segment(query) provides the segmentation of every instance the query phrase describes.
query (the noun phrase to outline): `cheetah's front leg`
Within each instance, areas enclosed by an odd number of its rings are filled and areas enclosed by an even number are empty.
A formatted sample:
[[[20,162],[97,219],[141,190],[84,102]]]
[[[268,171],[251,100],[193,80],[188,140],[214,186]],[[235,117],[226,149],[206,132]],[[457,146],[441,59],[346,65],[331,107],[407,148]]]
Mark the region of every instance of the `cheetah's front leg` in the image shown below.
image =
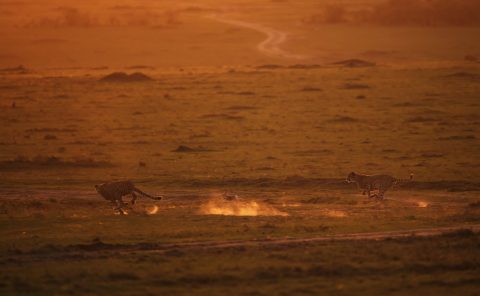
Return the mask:
[[[116,200],[116,210],[122,215],[127,215],[128,213],[124,208],[127,204],[123,202],[123,200],[119,199],[121,200]]]
[[[386,190],[382,188],[383,189],[379,189],[379,195],[378,193],[377,199],[382,200],[384,200],[384,195],[386,191]]]

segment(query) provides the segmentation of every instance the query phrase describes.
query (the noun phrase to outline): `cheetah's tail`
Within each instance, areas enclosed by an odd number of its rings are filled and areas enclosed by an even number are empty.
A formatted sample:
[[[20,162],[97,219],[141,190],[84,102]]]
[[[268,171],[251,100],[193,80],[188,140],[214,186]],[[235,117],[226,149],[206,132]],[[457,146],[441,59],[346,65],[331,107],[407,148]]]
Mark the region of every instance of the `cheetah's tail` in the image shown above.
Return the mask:
[[[410,173],[409,179],[395,179],[394,184],[405,183],[407,183],[413,181],[414,174],[412,173]]]
[[[162,196],[153,196],[149,194],[144,192],[137,188],[134,188],[134,191],[142,195],[150,198],[156,200],[161,200],[162,198]]]

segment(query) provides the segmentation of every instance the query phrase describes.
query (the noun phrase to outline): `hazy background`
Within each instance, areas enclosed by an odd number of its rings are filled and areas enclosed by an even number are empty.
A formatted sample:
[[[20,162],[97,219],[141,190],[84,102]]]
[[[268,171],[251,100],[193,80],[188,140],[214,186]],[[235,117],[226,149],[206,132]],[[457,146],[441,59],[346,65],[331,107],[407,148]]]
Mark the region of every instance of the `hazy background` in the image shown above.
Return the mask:
[[[402,0],[394,1],[370,0],[331,1],[293,0],[169,1],[74,1],[55,1],[49,0],[27,1],[14,1],[2,0],[0,4],[0,67],[12,67],[20,64],[34,68],[69,67],[119,67],[135,65],[164,66],[203,66],[232,64],[239,65],[263,63],[273,61],[256,52],[255,47],[265,37],[255,31],[217,22],[206,17],[213,14],[232,19],[252,22],[286,32],[289,38],[283,46],[291,51],[308,56],[308,62],[326,62],[345,57],[360,56],[401,64],[407,61],[451,61],[462,60],[465,55],[480,55],[479,45],[480,3],[474,0]],[[282,60],[274,62],[292,62]]]

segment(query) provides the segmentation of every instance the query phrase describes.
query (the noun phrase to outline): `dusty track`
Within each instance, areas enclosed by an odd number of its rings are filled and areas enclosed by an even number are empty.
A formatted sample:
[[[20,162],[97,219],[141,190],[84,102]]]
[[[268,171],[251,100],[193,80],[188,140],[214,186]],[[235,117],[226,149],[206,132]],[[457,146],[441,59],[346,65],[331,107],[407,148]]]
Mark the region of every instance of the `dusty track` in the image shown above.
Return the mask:
[[[283,238],[263,240],[226,241],[198,242],[175,244],[169,245],[169,247],[182,248],[207,248],[205,249],[216,248],[245,247],[252,246],[277,245],[283,245],[335,241],[375,240],[380,240],[411,237],[428,237],[449,234],[464,230],[473,232],[474,233],[480,233],[480,225],[465,225],[467,226],[444,227],[423,229],[419,229],[399,231],[377,232],[365,233],[354,233],[330,235],[310,238]]]
[[[268,37],[257,45],[257,49],[262,53],[270,57],[292,59],[303,59],[307,58],[307,56],[290,53],[280,48],[280,45],[287,41],[287,33],[280,31],[261,25],[253,23],[242,21],[225,18],[217,15],[211,15],[207,17],[219,22],[250,29],[261,33],[266,35]]]
[[[0,262],[19,262],[74,259],[90,259],[108,256],[112,254],[119,255],[127,255],[137,253],[150,253],[172,255],[180,254],[184,251],[223,249],[251,247],[300,245],[324,242],[349,241],[378,241],[390,239],[413,238],[421,238],[452,234],[463,231],[468,231],[474,233],[480,233],[480,224],[457,226],[395,231],[363,233],[353,233],[330,235],[308,238],[282,238],[258,240],[214,241],[177,243],[156,243],[124,244],[108,244],[97,241],[90,244],[74,245],[51,249],[40,249],[18,255],[9,254],[0,258]]]

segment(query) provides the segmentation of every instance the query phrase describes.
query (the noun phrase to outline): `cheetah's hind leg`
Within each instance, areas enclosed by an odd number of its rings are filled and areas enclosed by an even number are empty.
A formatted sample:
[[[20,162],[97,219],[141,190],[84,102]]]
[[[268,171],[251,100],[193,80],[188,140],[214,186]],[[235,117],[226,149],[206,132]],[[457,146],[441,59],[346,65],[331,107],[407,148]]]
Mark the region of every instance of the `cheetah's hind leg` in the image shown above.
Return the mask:
[[[377,198],[377,194],[372,194],[370,189],[367,189],[366,191],[368,195],[369,200],[370,199]]]
[[[131,204],[133,206],[135,204],[138,197],[134,192],[131,193],[132,197]]]
[[[379,193],[377,197],[377,199],[382,200],[384,200],[384,195],[386,191],[387,190],[381,189],[379,189]]]

